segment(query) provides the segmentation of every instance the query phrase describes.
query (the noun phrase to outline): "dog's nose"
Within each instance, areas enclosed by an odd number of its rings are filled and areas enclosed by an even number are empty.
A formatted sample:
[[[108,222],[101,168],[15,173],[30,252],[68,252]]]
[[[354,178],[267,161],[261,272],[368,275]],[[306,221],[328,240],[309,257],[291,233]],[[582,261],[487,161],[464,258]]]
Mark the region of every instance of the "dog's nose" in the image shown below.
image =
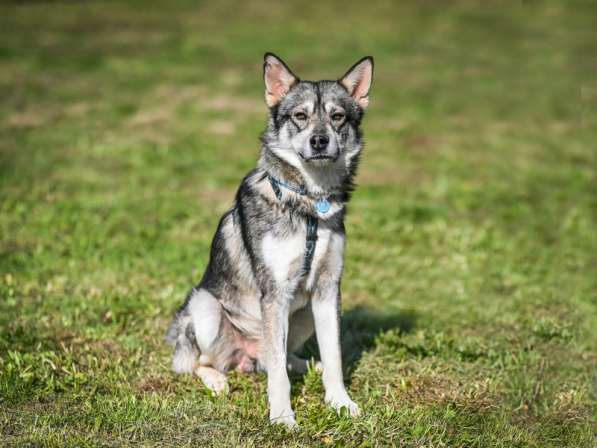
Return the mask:
[[[313,150],[317,151],[321,151],[325,150],[329,143],[329,138],[327,135],[323,134],[315,134],[311,136],[310,140],[310,144]]]

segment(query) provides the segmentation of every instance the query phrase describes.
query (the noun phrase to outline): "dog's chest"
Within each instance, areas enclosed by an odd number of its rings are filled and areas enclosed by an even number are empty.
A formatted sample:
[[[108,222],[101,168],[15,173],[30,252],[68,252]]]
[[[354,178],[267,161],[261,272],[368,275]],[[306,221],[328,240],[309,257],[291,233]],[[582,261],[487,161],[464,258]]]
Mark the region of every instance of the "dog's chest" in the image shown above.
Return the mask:
[[[317,229],[317,239],[308,274],[304,274],[305,260],[307,253],[306,231],[302,230],[283,237],[278,237],[272,234],[268,234],[264,237],[262,245],[263,259],[268,269],[272,274],[277,285],[283,288],[290,286],[302,280],[306,282],[307,289],[311,289],[311,285],[319,270],[326,266],[328,256],[334,249],[334,243],[337,236],[328,228],[321,226]]]

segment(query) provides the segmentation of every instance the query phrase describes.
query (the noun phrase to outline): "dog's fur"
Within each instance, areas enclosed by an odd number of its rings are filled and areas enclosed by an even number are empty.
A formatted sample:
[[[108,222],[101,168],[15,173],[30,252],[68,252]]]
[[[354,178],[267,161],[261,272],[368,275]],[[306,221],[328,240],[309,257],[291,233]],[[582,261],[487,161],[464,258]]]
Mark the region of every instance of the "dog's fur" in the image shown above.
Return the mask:
[[[320,349],[326,402],[338,410],[345,406],[351,415],[359,415],[359,408],[350,398],[343,383],[339,335],[340,291],[345,239],[344,222],[345,208],[350,196],[362,146],[360,123],[367,104],[373,69],[373,58],[362,58],[339,81],[300,81],[280,58],[268,52],[264,59],[265,98],[270,112],[267,128],[262,137],[262,151],[257,167],[244,178],[236,195],[235,204],[221,219],[212,244],[209,264],[200,283],[190,292],[168,331],[167,339],[175,345],[173,368],[176,372],[196,372],[208,388],[218,393],[227,389],[225,372],[231,369],[248,372],[258,369],[267,371],[270,421],[295,426],[290,400],[290,386],[287,370],[305,372],[308,363],[293,354],[315,331]],[[307,216],[318,218],[317,245],[307,274],[304,269]],[[276,192],[272,177],[291,185],[305,187],[305,195],[280,185]],[[315,202],[326,198],[332,207],[323,213],[316,209]]]

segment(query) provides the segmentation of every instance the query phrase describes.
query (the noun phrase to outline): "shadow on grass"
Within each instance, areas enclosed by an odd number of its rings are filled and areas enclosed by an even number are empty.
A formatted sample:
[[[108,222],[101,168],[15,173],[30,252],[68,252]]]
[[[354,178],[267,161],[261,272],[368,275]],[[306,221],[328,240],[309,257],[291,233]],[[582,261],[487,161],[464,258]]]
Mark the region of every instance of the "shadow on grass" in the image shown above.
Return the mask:
[[[376,338],[380,333],[390,330],[395,330],[401,333],[408,333],[414,328],[417,316],[413,310],[407,310],[370,308],[363,306],[358,306],[343,314],[341,318],[341,337],[343,362],[347,381],[349,381],[352,373],[361,358],[363,353],[374,348]],[[320,360],[316,338],[312,336],[307,342],[299,355],[307,358],[313,357]]]

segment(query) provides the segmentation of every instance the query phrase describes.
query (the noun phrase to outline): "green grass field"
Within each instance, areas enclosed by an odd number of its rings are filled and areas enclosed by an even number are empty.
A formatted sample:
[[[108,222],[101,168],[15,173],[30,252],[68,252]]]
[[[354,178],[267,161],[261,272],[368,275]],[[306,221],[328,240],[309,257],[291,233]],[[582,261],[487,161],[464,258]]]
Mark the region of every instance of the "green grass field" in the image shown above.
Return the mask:
[[[224,446],[593,447],[597,445],[597,5],[589,1],[464,1],[279,3],[229,2],[3,2],[0,10],[0,446]],[[168,321],[206,265],[211,238],[243,175],[254,166],[266,117],[261,76],[262,54],[276,51],[304,78],[336,78],[363,54],[375,55],[376,67],[370,109],[364,123],[367,144],[347,222],[348,242],[343,292],[343,346],[347,385],[365,415],[353,421],[324,407],[321,379],[315,371],[293,380],[293,404],[301,430],[293,433],[267,424],[265,375],[231,375],[231,391],[227,397],[212,397],[196,378],[170,373],[170,350],[162,340]],[[304,353],[317,356],[316,344],[309,342]]]

